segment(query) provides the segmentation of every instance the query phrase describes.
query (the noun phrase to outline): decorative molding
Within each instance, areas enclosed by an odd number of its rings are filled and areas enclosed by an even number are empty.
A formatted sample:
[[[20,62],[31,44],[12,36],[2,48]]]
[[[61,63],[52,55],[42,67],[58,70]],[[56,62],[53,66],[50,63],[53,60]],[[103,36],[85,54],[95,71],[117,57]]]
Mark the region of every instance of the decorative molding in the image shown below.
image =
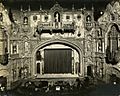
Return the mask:
[[[63,11],[63,8],[57,3],[49,10],[54,12],[57,11]]]

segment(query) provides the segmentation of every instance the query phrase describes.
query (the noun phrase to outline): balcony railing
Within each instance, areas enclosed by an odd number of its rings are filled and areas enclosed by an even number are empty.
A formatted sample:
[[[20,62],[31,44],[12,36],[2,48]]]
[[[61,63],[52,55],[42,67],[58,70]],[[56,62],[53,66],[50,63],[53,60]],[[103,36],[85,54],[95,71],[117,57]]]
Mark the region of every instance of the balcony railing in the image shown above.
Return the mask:
[[[63,29],[74,29],[74,25],[72,24],[64,24],[63,27]]]
[[[43,30],[48,29],[52,29],[52,24],[50,23],[41,23],[43,24],[39,24],[38,27],[38,28]]]
[[[65,23],[59,22],[52,22],[48,23],[49,22],[45,23],[39,23],[38,26],[37,30],[39,34],[46,33],[65,33],[63,32],[68,33],[74,33],[74,24],[70,22],[69,24],[69,22]]]

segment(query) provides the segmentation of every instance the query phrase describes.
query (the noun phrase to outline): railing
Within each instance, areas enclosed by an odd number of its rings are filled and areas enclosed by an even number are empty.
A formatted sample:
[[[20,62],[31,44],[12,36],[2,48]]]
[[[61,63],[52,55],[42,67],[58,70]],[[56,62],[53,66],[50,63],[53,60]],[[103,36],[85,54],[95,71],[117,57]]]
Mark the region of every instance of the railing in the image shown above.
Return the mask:
[[[39,30],[40,29],[44,29],[42,30],[47,29],[51,29],[52,28],[52,24],[50,23],[42,23],[38,25]]]
[[[50,23],[41,23],[38,25],[38,29],[44,30],[45,29],[51,29],[49,30],[54,29],[69,29],[67,30],[72,29],[74,29],[74,24],[72,23],[68,23],[56,22],[52,22]]]
[[[63,29],[74,29],[74,25],[72,24],[64,24],[63,27]]]
[[[74,23],[72,22],[65,22],[67,23],[63,22],[48,22],[50,23],[45,22],[47,23],[39,23],[37,28],[36,32],[40,35],[44,33],[50,33],[48,34],[57,33],[62,33],[60,34],[67,33],[73,33],[73,35],[75,31],[74,28]]]

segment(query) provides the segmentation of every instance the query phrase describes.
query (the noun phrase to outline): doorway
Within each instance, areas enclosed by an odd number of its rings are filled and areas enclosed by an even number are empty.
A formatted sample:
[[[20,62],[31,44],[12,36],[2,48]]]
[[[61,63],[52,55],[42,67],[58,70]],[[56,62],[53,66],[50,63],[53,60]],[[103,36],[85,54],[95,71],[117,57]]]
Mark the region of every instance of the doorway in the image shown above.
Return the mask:
[[[92,70],[91,66],[87,66],[87,76],[92,76]]]

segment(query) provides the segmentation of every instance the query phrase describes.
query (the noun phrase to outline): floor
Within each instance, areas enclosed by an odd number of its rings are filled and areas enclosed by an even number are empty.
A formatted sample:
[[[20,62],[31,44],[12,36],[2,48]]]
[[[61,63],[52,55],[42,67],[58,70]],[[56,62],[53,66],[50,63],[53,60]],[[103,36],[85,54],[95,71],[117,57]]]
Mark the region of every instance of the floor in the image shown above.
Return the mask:
[[[30,89],[23,89],[25,88],[19,89],[11,90],[4,92],[2,92],[0,96],[120,96],[120,84],[102,84],[104,85],[99,85],[89,88],[76,89],[73,91],[67,91],[61,90],[63,91],[57,91],[53,90],[51,91],[49,90],[45,92],[43,92],[39,90],[35,89],[36,90]]]

